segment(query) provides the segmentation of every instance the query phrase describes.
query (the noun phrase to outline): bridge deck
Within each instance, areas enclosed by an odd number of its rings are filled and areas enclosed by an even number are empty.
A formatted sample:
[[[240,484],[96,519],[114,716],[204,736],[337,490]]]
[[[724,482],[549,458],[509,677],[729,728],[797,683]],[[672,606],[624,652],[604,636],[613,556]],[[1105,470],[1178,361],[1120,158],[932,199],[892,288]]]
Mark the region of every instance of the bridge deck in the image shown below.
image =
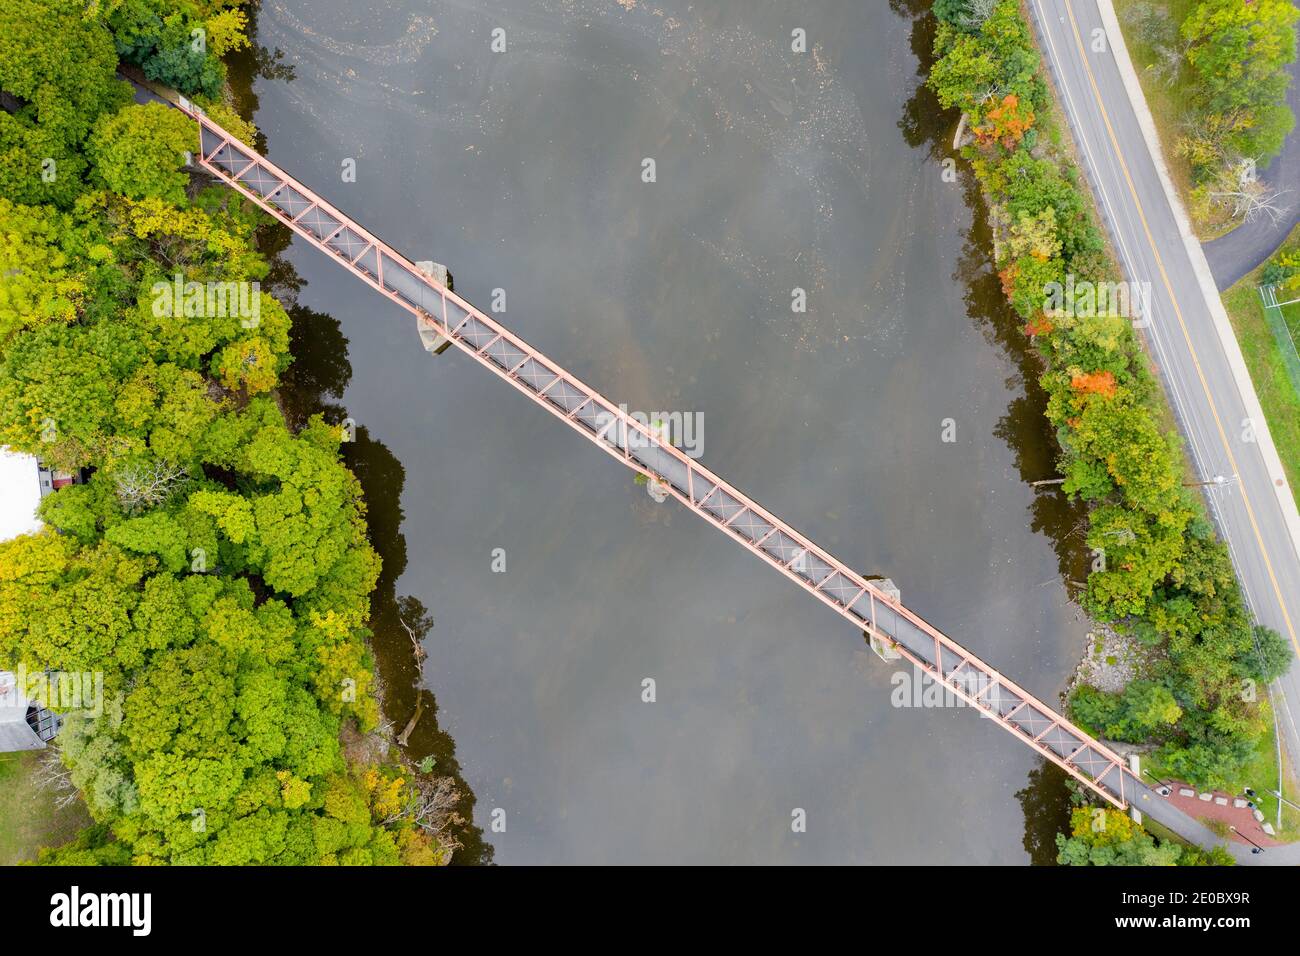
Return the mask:
[[[902,656],[1020,740],[1115,805],[1124,808],[1136,792],[1148,790],[1126,767],[1123,759],[831,555],[542,354],[490,317],[418,270],[414,264],[287,173],[232,136],[182,97],[172,103],[197,121],[200,131],[199,164],[216,178],[236,189],[395,303],[403,307],[485,367],[630,468],[661,483],[673,497],[862,630],[894,643]]]

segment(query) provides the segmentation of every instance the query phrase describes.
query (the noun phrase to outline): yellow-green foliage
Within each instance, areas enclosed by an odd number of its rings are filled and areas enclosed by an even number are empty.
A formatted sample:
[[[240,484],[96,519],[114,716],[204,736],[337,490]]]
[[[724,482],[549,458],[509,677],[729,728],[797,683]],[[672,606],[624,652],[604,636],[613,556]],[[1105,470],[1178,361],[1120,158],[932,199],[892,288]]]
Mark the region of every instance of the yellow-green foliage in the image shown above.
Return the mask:
[[[188,119],[161,106],[123,106],[103,90],[27,118],[34,128],[49,127],[89,161],[86,178],[53,206],[0,174],[0,441],[62,467],[94,467],[90,482],[56,491],[42,502],[45,531],[0,543],[0,668],[102,673],[103,712],[69,712],[60,738],[64,759],[98,826],[45,861],[91,863],[442,863],[447,855],[406,817],[412,784],[394,774],[348,768],[338,738],[345,721],[369,731],[378,721],[365,629],[380,562],[367,539],[360,485],[340,460],[338,430],[317,420],[295,434],[270,396],[289,360],[289,316],[266,292],[252,292],[253,317],[176,292],[228,282],[247,289],[267,276],[268,265],[253,243],[260,213],[231,193],[213,188],[190,198],[179,155],[195,134]],[[138,51],[166,35],[179,4],[141,0],[102,4],[83,19],[78,4],[21,4],[29,42],[70,24],[68,11],[79,8],[72,45],[103,58],[104,24],[142,30],[117,36]],[[7,37],[0,37],[0,87],[16,76],[34,97],[67,86],[70,66],[37,56],[27,65],[16,63]],[[226,51],[241,45],[244,16],[223,3],[191,3],[182,15],[208,24],[212,45]],[[174,60],[165,44],[149,53],[160,67],[206,70],[204,63]]]

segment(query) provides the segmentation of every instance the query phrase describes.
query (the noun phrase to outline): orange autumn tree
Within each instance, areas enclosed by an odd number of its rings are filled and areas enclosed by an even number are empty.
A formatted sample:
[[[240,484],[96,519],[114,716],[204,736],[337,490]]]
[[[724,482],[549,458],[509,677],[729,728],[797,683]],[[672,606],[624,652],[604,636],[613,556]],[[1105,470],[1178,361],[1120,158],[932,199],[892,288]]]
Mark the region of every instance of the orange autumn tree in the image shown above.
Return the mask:
[[[1006,94],[1000,103],[986,114],[984,123],[973,128],[983,146],[998,140],[1006,149],[1013,149],[1034,124],[1035,116],[1030,104],[1022,102],[1016,94]]]
[[[1055,327],[1045,313],[1041,311],[1031,318],[1027,323],[1024,329],[1025,333],[1031,337],[1048,334],[1053,331]]]
[[[1091,373],[1077,372],[1071,376],[1071,387],[1077,392],[1084,394],[1097,394],[1107,399],[1116,395],[1117,385],[1114,374],[1109,371],[1099,371]]]
[[[1016,282],[1019,275],[1019,267],[1014,261],[998,272],[1002,290],[1005,296],[1010,300],[1014,295],[1016,286]]]

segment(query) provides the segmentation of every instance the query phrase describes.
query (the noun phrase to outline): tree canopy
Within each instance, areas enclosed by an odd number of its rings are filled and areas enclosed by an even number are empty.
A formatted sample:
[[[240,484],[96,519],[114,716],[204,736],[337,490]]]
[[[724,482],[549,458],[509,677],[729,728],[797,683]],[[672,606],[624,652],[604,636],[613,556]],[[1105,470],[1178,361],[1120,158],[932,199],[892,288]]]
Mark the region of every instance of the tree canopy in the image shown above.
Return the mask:
[[[63,762],[97,824],[70,845],[41,855],[49,863],[377,864],[446,862],[448,852],[411,816],[419,791],[406,770],[346,759],[340,733],[367,734],[378,722],[366,625],[380,561],[368,540],[360,485],[340,459],[340,431],[318,418],[290,429],[273,395],[289,362],[289,315],[260,285],[271,268],[255,243],[263,215],[229,190],[196,188],[182,167],[196,134],[190,120],[163,105],[132,105],[114,74],[119,52],[187,92],[221,94],[220,54],[245,44],[243,14],[232,3],[119,0],[94,5],[16,0],[0,13],[0,87],[17,110],[0,114],[0,153],[26,157],[0,170],[0,441],[62,469],[88,468],[88,481],[52,492],[40,504],[44,530],[0,543],[0,668],[101,674],[101,706],[70,708],[57,741]],[[48,153],[60,164],[56,189],[41,180],[37,160]]]
[[[16,202],[68,204],[80,190],[86,164],[80,149],[98,117],[129,100],[129,86],[116,78],[117,57],[111,34],[100,24],[84,16],[84,4],[76,0],[8,0],[0,11],[0,91],[9,101],[0,112],[0,194]]]

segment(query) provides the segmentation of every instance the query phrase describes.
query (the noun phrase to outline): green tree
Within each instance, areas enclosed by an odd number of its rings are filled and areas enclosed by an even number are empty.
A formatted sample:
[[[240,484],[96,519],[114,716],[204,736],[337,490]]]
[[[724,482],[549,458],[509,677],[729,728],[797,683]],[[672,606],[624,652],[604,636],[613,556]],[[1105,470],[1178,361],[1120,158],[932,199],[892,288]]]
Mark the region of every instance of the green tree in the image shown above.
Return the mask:
[[[1168,866],[1177,864],[1182,854],[1181,848],[1175,843],[1157,843],[1153,837],[1136,824],[1122,811],[1106,808],[1082,807],[1071,812],[1071,835],[1057,834],[1058,862],[1063,865],[1078,866]]]
[[[85,269],[69,236],[73,227],[66,216],[50,208],[19,205],[0,197],[0,348],[17,331],[51,321],[73,322],[78,316],[86,289]]]
[[[79,150],[97,117],[129,100],[129,86],[116,78],[117,59],[111,37],[101,24],[85,17],[81,0],[8,0],[0,9],[0,90],[10,102],[0,113],[0,196],[30,204],[45,202],[70,203],[81,189],[85,163]]]
[[[1172,692],[1161,684],[1147,680],[1134,680],[1119,694],[1107,693],[1086,685],[1079,687],[1070,697],[1069,706],[1071,715],[1085,726],[1110,739],[1136,743],[1146,742],[1155,736],[1166,733],[1177,723],[1183,713]]]
[[[209,97],[219,97],[225,77],[225,70],[215,51],[210,47],[207,26],[195,13],[194,6],[159,0],[126,0],[107,13],[106,22],[112,32],[122,58],[141,67],[147,78],[191,96],[202,94]],[[217,32],[218,46],[231,47],[234,40],[228,24],[221,22]]]
[[[1247,652],[1242,656],[1243,668],[1245,675],[1263,684],[1270,683],[1287,672],[1294,658],[1292,646],[1283,636],[1273,629],[1263,625],[1256,625],[1253,629],[1253,634],[1257,648]]]
[[[1177,723],[1183,712],[1169,689],[1157,682],[1146,680],[1133,680],[1125,689],[1122,695],[1123,708],[1119,723],[1113,736],[1125,740],[1147,740],[1154,734],[1165,731]]]
[[[933,12],[937,19],[944,23],[959,27],[965,26],[969,22],[971,15],[970,0],[934,0],[932,7]]]
[[[1235,792],[1249,783],[1243,776],[1245,769],[1254,759],[1256,746],[1254,740],[1204,729],[1197,732],[1197,738],[1186,744],[1170,744],[1160,750],[1160,761],[1170,775],[1204,789],[1224,789]]]
[[[1198,75],[1198,90],[1210,109],[1221,113],[1262,103],[1279,101],[1285,94],[1287,79],[1283,68],[1295,58],[1294,25],[1299,14],[1288,0],[1256,0],[1247,4],[1241,0],[1201,0],[1183,24],[1180,32],[1189,43],[1188,61]]]
[[[114,192],[132,199],[156,197],[175,203],[183,202],[188,178],[183,170],[186,152],[195,148],[198,134],[194,123],[183,114],[161,103],[127,104],[115,113],[104,115],[97,121],[88,141],[87,152],[93,164],[96,179]]]
[[[1208,118],[1206,123],[1220,130],[1240,153],[1256,159],[1276,153],[1294,122],[1285,102],[1289,77],[1284,68],[1295,58],[1294,25],[1299,14],[1289,0],[1257,0],[1248,4],[1239,0],[1202,0],[1182,25],[1182,35],[1188,42],[1188,61],[1196,76],[1195,93]]]

